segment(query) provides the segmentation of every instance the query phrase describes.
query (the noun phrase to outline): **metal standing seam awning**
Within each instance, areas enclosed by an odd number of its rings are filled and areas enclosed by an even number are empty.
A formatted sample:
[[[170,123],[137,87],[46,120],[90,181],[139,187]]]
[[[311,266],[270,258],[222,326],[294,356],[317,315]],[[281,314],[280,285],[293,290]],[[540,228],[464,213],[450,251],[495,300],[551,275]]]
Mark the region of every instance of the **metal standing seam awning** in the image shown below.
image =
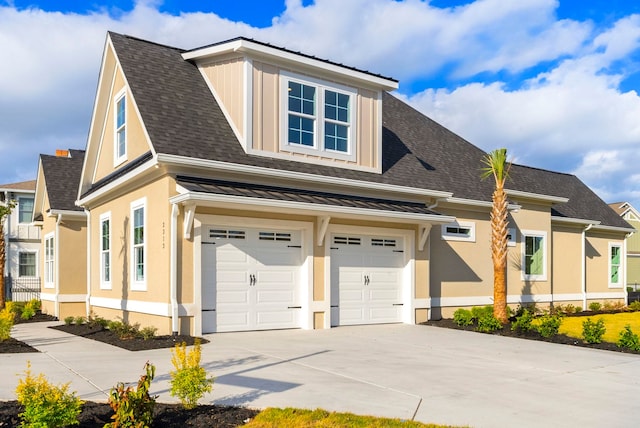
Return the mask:
[[[333,215],[345,218],[373,219],[399,223],[426,224],[441,224],[453,222],[455,218],[432,211],[423,203],[331,193],[272,186],[266,185],[179,176],[176,179],[180,194],[172,198],[169,202],[190,205],[206,205],[211,202],[217,206],[241,204],[246,208],[268,208],[271,212],[285,210],[289,212],[295,211],[301,214],[321,216]]]

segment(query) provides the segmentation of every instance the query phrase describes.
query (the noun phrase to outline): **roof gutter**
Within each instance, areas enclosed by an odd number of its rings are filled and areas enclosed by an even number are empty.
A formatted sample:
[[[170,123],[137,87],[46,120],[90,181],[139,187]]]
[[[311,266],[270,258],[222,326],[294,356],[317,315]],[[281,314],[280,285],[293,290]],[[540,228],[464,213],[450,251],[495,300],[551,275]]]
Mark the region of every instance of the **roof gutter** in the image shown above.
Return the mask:
[[[58,216],[69,217],[84,218],[88,217],[85,211],[60,210],[56,210],[52,209],[47,212],[48,216]]]
[[[547,195],[509,189],[505,189],[505,193],[509,196],[519,198],[541,201],[550,203],[554,204],[563,203],[567,203],[569,200],[569,198],[557,196]]]
[[[341,186],[341,187],[348,186],[365,189],[417,195],[435,198],[450,198],[454,193],[441,191],[424,189],[381,183],[366,181],[324,176],[315,174],[305,173],[247,165],[179,156],[160,153],[156,155],[156,163],[161,163],[179,166],[199,167],[217,171],[242,173],[254,176],[260,176],[293,180],[297,182],[301,180],[318,183]]]

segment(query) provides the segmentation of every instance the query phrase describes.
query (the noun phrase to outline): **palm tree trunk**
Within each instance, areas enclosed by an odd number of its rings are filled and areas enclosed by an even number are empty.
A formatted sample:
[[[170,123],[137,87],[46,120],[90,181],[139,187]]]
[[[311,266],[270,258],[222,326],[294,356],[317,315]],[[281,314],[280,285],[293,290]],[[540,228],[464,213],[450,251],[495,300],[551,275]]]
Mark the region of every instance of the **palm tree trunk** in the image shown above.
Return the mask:
[[[491,214],[492,237],[491,244],[492,259],[494,267],[494,317],[503,323],[507,323],[508,319],[506,308],[507,302],[506,272],[508,233],[507,227],[508,223],[508,203],[506,194],[502,186],[497,186],[493,194],[493,204]]]
[[[0,218],[0,310],[5,307],[5,280],[4,275],[6,256],[5,241],[3,220],[4,219]]]

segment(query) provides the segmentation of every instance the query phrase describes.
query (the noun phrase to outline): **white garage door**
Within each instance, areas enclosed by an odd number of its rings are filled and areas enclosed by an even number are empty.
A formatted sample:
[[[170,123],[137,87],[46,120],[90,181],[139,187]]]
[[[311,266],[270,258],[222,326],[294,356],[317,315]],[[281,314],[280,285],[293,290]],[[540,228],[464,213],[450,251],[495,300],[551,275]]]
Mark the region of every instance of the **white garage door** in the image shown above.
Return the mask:
[[[233,228],[210,227],[203,227],[204,232],[202,239],[202,329],[204,333],[292,328],[300,328],[299,276],[302,259],[301,236],[299,231],[277,231],[265,229]]]
[[[333,235],[331,245],[331,326],[402,322],[402,294],[404,255],[402,238],[352,235]]]

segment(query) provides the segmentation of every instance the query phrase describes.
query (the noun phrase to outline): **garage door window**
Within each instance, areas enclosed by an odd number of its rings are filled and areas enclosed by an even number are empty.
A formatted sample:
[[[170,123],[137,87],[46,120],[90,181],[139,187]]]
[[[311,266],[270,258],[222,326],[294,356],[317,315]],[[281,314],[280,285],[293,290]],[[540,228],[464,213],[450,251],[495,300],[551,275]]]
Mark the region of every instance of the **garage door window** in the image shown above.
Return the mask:
[[[268,241],[281,241],[290,242],[291,240],[291,233],[277,232],[259,232],[259,240]]]
[[[396,247],[396,240],[394,239],[371,238],[371,244],[372,246],[383,247]]]
[[[245,239],[246,235],[245,231],[233,230],[211,229],[209,232],[209,237],[217,239]]]
[[[347,237],[338,236],[334,237],[334,244],[343,245],[361,245],[361,238],[357,237]]]

